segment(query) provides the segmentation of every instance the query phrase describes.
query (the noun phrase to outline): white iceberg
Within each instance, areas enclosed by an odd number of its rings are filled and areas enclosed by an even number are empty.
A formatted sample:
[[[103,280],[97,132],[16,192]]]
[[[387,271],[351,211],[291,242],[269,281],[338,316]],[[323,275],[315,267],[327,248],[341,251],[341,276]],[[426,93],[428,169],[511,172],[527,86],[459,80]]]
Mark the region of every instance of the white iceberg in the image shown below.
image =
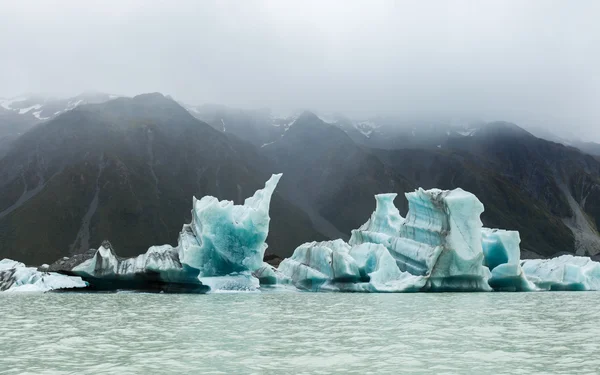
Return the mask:
[[[384,194],[376,195],[377,207],[370,219],[357,230],[352,231],[352,236],[349,242],[352,246],[367,243],[373,243],[385,246],[398,265],[400,271],[407,272],[415,276],[422,276],[426,280],[423,290],[432,291],[487,291],[492,290],[487,282],[491,275],[489,269],[483,265],[484,258],[481,241],[481,223],[480,216],[484,209],[482,203],[472,194],[459,189],[444,191],[437,189],[425,190],[419,189],[414,192],[406,194],[409,204],[409,211],[406,219],[402,219],[398,211],[393,204],[396,194]]]
[[[0,260],[0,292],[45,292],[60,289],[85,288],[88,285],[81,278],[68,276],[55,273],[42,272],[32,267],[27,267],[22,263],[8,259]]]
[[[521,266],[528,280],[532,282],[539,288],[543,290],[558,290],[579,291],[600,290],[600,263],[593,261],[588,257],[584,257],[568,255],[563,255],[556,258],[548,259],[539,259],[525,260],[521,261]]]
[[[519,232],[496,229],[482,228],[482,244],[484,256],[484,263],[491,271],[492,276],[488,282],[491,287],[496,291],[533,291],[537,289],[535,285],[528,280],[520,265],[520,237]]]

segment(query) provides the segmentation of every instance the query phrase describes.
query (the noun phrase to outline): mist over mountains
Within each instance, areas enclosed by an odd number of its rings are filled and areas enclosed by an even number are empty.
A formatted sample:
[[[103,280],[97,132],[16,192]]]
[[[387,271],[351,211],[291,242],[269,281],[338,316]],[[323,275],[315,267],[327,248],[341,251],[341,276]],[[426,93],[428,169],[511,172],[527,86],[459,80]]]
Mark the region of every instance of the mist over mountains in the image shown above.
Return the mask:
[[[584,150],[535,136],[515,124],[505,122],[404,120],[387,116],[356,120],[342,114],[328,115],[307,111],[277,117],[268,110],[244,110],[215,105],[190,106],[158,93],[140,95],[130,98],[97,93],[66,99],[41,101],[35,96],[2,102],[0,125],[4,154],[0,159],[0,255],[34,264],[46,263],[96,246],[108,238],[123,256],[137,255],[156,243],[175,243],[181,223],[189,220],[189,204],[193,196],[211,195],[240,203],[263,183],[271,173],[284,172],[271,207],[271,228],[267,242],[269,256],[287,257],[303,242],[331,238],[346,238],[367,219],[375,206],[374,194],[386,192],[405,193],[418,187],[450,189],[460,187],[477,195],[487,208],[481,218],[485,226],[520,230],[523,256],[548,257],[563,253],[596,256],[600,250],[600,163],[592,148]],[[402,214],[406,214],[405,199],[396,201]]]

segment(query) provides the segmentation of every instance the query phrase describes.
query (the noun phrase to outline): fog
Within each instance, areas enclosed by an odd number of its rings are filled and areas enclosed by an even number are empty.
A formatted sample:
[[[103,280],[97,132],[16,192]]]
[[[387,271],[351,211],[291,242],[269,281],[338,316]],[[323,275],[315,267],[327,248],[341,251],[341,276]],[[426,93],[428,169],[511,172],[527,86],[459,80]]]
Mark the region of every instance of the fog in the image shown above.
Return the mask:
[[[72,95],[89,89],[124,95],[159,91],[191,104],[216,103],[245,108],[269,107],[279,111],[301,108],[365,115],[374,113],[479,116],[485,119],[502,119],[600,140],[600,1],[455,1],[437,2],[343,1],[147,1],[143,0],[85,1],[0,1],[0,96],[9,97],[28,92]]]

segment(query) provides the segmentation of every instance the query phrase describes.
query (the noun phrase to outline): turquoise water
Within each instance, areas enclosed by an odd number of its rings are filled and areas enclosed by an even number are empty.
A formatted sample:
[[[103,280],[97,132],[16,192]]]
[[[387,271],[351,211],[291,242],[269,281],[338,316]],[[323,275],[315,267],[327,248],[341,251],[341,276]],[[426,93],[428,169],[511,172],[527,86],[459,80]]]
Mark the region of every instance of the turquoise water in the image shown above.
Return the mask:
[[[550,374],[598,374],[600,370],[600,292],[556,293],[400,294],[262,293],[195,295],[135,294],[68,294],[0,295],[0,374],[404,374]]]

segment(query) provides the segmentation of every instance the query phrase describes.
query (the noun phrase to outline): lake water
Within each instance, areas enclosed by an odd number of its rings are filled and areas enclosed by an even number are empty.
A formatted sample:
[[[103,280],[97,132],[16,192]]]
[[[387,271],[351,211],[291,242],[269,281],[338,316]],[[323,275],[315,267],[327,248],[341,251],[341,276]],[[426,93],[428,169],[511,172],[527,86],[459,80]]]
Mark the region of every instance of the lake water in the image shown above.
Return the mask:
[[[343,294],[295,293],[291,292],[197,295],[134,294],[70,294],[0,295],[0,374],[370,374],[550,374],[598,374],[600,370],[600,292],[438,294]]]

